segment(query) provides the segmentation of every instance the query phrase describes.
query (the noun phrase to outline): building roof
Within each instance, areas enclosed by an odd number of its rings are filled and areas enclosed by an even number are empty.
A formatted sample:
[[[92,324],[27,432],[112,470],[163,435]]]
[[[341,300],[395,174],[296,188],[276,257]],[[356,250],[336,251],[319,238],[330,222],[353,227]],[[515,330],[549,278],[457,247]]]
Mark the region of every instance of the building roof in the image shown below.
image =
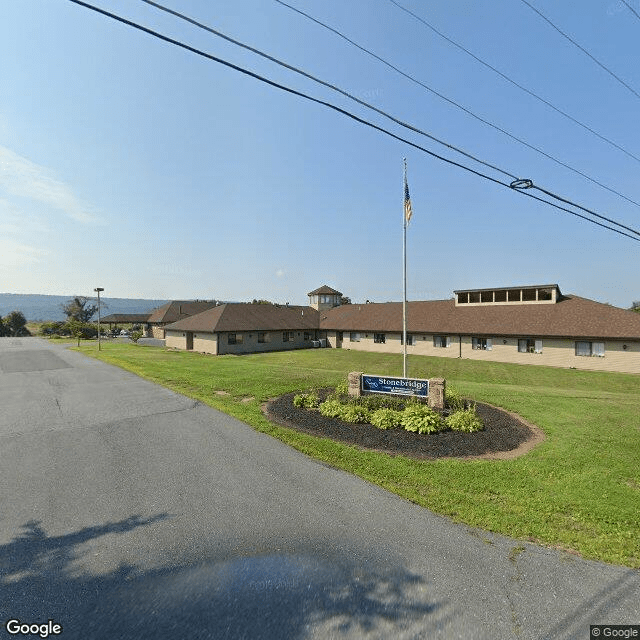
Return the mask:
[[[308,293],[308,296],[324,294],[334,295],[338,295],[342,296],[342,292],[340,292],[326,285],[323,285],[315,290]]]
[[[137,314],[115,313],[101,317],[101,322],[110,323],[146,323],[149,317],[151,313]]]
[[[169,325],[164,329],[173,330],[208,332],[274,331],[295,330],[317,330],[319,326],[319,314],[316,309],[306,306],[292,306],[244,303],[227,303],[202,312]]]
[[[558,303],[542,305],[521,303],[516,305],[456,306],[453,300],[407,302],[407,331],[413,333],[444,334],[457,335],[584,338],[640,339],[640,314],[572,295],[563,297]],[[385,332],[402,332],[402,302],[358,304],[343,305],[320,313],[320,329],[327,330]]]
[[[147,322],[156,324],[171,323],[215,307],[217,303],[214,301],[171,301],[153,310],[148,318]]]

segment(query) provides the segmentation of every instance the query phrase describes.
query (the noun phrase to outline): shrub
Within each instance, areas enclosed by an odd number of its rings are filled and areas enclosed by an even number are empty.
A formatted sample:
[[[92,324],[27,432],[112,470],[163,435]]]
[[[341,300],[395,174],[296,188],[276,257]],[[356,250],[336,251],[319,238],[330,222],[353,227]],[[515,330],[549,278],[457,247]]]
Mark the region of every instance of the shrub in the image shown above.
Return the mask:
[[[143,336],[143,332],[140,330],[135,330],[131,332],[130,333],[129,338],[130,338],[132,342],[137,343],[139,339]]]
[[[426,405],[415,403],[410,403],[402,413],[401,420],[402,426],[407,430],[412,432],[425,433],[433,433],[439,431],[443,425],[442,416]]]
[[[343,406],[337,399],[329,399],[319,405],[319,410],[321,414],[327,417],[339,417]]]
[[[459,411],[465,409],[465,403],[464,399],[460,393],[453,387],[447,386],[445,390],[445,403],[447,407],[454,411]]]
[[[50,336],[55,335],[59,336],[64,335],[69,335],[69,329],[65,321],[55,321],[53,322],[46,322],[41,325],[40,330],[40,334],[44,336]]]
[[[367,423],[370,419],[369,411],[365,408],[354,404],[342,405],[340,412],[338,417],[344,421],[352,424],[359,423]]]
[[[381,429],[391,429],[401,424],[403,412],[388,408],[381,408],[372,412],[370,416],[370,423],[374,426]]]
[[[451,414],[444,420],[447,427],[453,430],[470,433],[476,432],[484,429],[484,424],[482,420],[477,414],[474,407],[470,407],[469,409],[457,411]]]
[[[298,394],[294,397],[293,402],[294,406],[301,408],[314,409],[318,407],[319,403],[319,399],[318,395],[316,391],[310,391],[312,392]]]
[[[340,397],[348,397],[348,381],[342,381],[336,386],[335,390],[335,394]]]

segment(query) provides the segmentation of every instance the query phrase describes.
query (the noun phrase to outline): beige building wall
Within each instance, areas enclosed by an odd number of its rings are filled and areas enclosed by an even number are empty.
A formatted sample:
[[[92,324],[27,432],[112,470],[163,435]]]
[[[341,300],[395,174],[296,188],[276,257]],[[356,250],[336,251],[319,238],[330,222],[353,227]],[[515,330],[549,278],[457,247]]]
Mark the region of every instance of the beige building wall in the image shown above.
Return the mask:
[[[185,333],[180,331],[174,331],[166,330],[165,345],[168,348],[172,348],[186,350],[186,340]]]
[[[151,325],[151,337],[160,339],[164,339],[165,337],[165,331],[163,327],[155,325]]]
[[[283,339],[283,331],[271,331],[265,332],[266,342],[259,342],[259,333],[264,333],[253,331],[237,332],[237,336],[242,335],[242,344],[228,344],[228,333],[220,333],[218,341],[218,354],[232,353],[236,354],[275,351],[281,351],[305,348],[312,348],[312,340],[316,340],[317,330],[310,330],[306,332],[309,339],[305,340],[305,331],[300,331],[296,330],[287,332],[292,336],[291,340],[285,342]]]
[[[193,351],[216,355],[218,354],[218,341],[217,334],[213,333],[209,333],[193,332]]]
[[[412,334],[414,338],[414,345],[407,345],[407,354],[412,355],[424,355],[440,357],[460,357],[468,359],[521,364],[530,364],[587,370],[596,370],[640,374],[640,342],[604,340],[605,350],[604,356],[576,356],[575,351],[575,339],[542,339],[542,353],[522,353],[518,351],[518,338],[510,337],[491,337],[492,348],[488,350],[473,349],[472,336],[464,336],[450,335],[450,347],[433,347],[433,335],[421,334]],[[389,353],[402,353],[401,333],[385,333],[385,343],[375,343],[373,332],[361,332],[359,341],[353,343],[350,339],[350,332],[345,332],[341,348],[362,351]],[[336,332],[329,332],[328,336],[330,345],[336,346]]]

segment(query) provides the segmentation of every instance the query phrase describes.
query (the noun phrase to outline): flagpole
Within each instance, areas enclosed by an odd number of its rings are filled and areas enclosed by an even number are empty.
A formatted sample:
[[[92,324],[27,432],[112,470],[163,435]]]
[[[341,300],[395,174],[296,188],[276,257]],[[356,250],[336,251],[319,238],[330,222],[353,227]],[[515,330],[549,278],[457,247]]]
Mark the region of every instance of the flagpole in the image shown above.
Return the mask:
[[[407,179],[406,158],[403,158],[404,164],[403,197],[403,377],[407,378],[407,343],[406,312],[407,290],[406,276],[407,272],[406,251],[406,235],[407,225],[406,202]]]

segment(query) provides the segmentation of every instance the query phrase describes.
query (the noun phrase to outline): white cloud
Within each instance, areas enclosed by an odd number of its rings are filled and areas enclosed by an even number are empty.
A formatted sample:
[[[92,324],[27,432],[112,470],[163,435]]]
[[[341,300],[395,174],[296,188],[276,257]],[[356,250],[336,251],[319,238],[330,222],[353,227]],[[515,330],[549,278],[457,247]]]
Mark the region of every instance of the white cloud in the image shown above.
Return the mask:
[[[280,269],[276,271],[276,275],[279,279],[280,278],[284,276],[286,272],[282,269]]]
[[[70,187],[54,178],[49,169],[36,164],[5,147],[0,146],[0,189],[4,189],[8,194],[29,198],[56,208],[75,221],[83,223],[95,223],[100,222],[99,218],[75,195]]]
[[[18,242],[7,238],[0,238],[0,267],[6,268],[8,267],[13,268],[35,263],[40,262],[42,257],[46,256],[49,253],[45,250]]]

